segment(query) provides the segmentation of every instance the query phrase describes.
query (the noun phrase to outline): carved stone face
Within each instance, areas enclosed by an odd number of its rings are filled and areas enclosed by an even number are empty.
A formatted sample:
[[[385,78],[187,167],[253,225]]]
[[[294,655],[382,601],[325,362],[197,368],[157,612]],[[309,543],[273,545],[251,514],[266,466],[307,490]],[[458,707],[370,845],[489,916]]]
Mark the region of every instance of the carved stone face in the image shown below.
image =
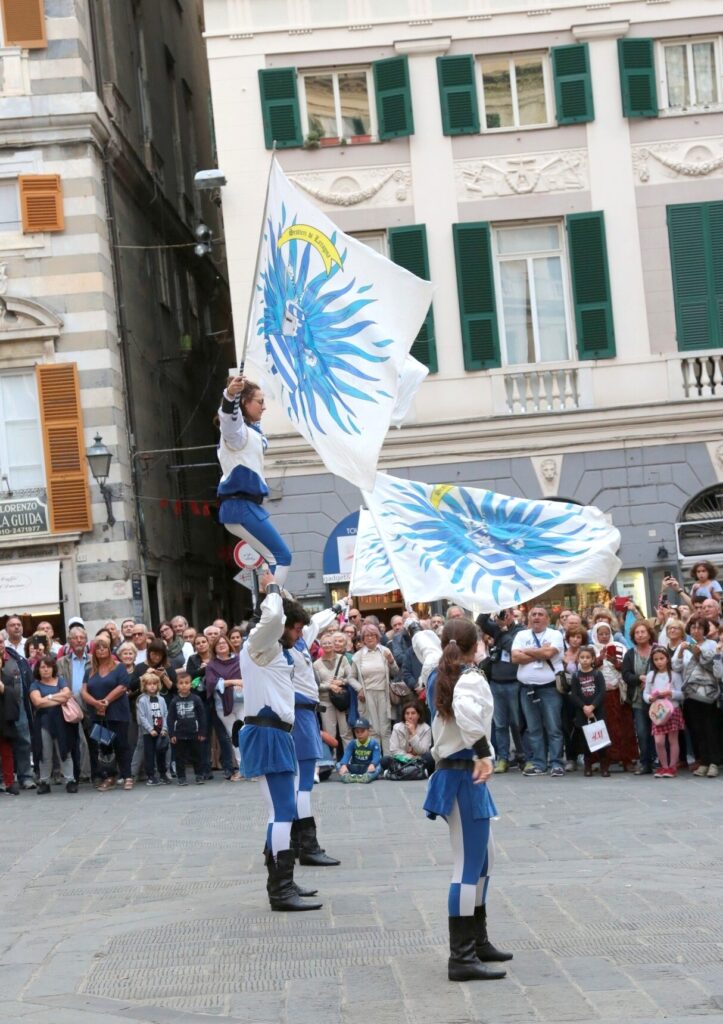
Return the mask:
[[[548,458],[541,463],[541,471],[544,479],[548,482],[553,482],[557,475],[557,467],[554,459]]]

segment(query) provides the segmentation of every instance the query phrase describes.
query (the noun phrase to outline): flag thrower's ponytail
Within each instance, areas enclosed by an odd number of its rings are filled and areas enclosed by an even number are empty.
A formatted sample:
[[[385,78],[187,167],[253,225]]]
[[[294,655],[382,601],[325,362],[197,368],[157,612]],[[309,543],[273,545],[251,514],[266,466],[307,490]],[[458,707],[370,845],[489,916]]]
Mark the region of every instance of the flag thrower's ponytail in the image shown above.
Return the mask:
[[[436,711],[444,718],[452,718],[452,701],[455,686],[461,674],[462,666],[476,649],[478,638],[477,628],[471,621],[463,618],[457,618],[446,622],[441,637],[442,655],[438,665],[434,692]]]

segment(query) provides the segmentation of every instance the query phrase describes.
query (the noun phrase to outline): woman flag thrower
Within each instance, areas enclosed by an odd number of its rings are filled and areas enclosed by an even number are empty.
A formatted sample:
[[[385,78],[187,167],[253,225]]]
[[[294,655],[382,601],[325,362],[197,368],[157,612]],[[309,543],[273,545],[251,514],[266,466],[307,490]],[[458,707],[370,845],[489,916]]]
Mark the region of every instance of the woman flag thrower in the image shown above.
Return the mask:
[[[230,378],[223,395],[218,413],[221,433],[218,452],[222,475],[217,492],[220,504],[219,520],[232,535],[248,542],[267,562],[276,582],[281,586],[286,579],[292,559],[290,550],[271,522],[269,515],[262,505],[269,492],[264,475],[264,455],[269,444],[259,425],[265,406],[263,392],[256,384],[239,375]]]
[[[448,976],[451,981],[502,979],[505,975],[505,970],[491,969],[485,964],[509,960],[513,955],[496,949],[489,940],[487,932],[486,897],[493,860],[493,845],[489,820],[498,814],[486,783],[492,772],[492,751],[489,740],[493,713],[493,701],[489,684],[475,664],[478,637],[476,627],[466,618],[447,620],[441,639],[442,652],[438,665],[430,677],[428,696],[433,715],[434,756],[437,767],[429,782],[424,807],[429,818],[444,817],[448,823],[454,860],[453,876],[448,895],[448,914],[450,945]]]

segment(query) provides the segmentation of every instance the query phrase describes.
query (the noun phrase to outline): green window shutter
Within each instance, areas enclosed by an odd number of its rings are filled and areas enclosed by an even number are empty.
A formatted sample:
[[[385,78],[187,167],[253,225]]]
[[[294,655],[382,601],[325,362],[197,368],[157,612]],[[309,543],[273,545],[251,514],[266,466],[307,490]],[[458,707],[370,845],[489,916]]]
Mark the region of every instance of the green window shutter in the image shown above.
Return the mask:
[[[440,95],[443,131],[444,135],[453,135],[479,133],[480,128],[475,71],[475,63],[473,55],[438,56],[437,69]]]
[[[424,280],[430,280],[425,224],[406,227],[392,228],[387,231],[391,258],[396,263]],[[438,372],[433,309],[431,303],[429,310],[411,350],[412,356],[428,367],[430,373]]]
[[[465,370],[476,370],[500,366],[500,353],[491,244],[491,233],[489,224],[484,222],[453,224],[453,235]]]
[[[373,70],[379,137],[382,140],[414,134],[414,126],[409,75],[408,60],[405,55],[373,62]]]
[[[604,215],[601,211],[570,215],[566,218],[570,256],[578,355],[580,359],[601,359],[614,358],[616,354],[604,221]]]
[[[667,213],[676,318],[677,347],[682,351],[718,347],[723,346],[723,203],[669,205]]]
[[[303,142],[297,88],[297,73],[294,67],[273,69],[262,69],[258,71],[261,96],[265,143],[267,149],[272,149],[275,141],[277,148],[288,148],[301,146]]]
[[[623,113],[625,117],[658,117],[658,108],[653,39],[622,38],[618,40],[618,49]]]
[[[594,121],[594,109],[588,47],[587,43],[552,47],[551,53],[556,103],[556,114],[558,125]]]

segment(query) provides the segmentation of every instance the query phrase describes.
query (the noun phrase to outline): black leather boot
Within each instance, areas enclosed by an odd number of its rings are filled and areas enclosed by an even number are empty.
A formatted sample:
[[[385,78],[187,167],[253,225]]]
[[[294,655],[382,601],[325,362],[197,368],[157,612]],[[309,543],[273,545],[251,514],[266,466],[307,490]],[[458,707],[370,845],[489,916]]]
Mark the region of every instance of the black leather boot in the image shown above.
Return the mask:
[[[299,820],[294,818],[291,825],[290,842],[290,847],[294,854],[296,860],[299,861],[300,847],[300,839]]]
[[[311,817],[298,820],[299,850],[299,864],[306,866],[338,866],[341,862],[337,859],[328,856],[319,845],[317,840],[315,819]]]
[[[486,967],[477,957],[475,951],[475,918],[471,917],[449,917],[450,955],[448,963],[448,977],[450,981],[489,980],[503,979],[507,973],[503,970],[492,970]]]
[[[514,954],[498,950],[489,940],[487,932],[486,913],[486,905],[483,904],[475,908],[474,918],[475,924],[475,950],[478,960],[485,962],[504,962],[512,959]]]
[[[275,858],[273,856],[268,859],[267,866],[268,873],[267,888],[271,909],[275,911],[291,912],[317,910],[322,907],[322,903],[310,903],[302,899],[297,892],[293,882],[294,856],[292,850],[285,850],[278,853]]]
[[[302,889],[296,882],[292,882],[294,888],[298,896],[306,898],[312,897],[317,895],[318,891],[317,889]],[[264,859],[267,869],[268,870],[271,853],[265,845],[263,852]]]

